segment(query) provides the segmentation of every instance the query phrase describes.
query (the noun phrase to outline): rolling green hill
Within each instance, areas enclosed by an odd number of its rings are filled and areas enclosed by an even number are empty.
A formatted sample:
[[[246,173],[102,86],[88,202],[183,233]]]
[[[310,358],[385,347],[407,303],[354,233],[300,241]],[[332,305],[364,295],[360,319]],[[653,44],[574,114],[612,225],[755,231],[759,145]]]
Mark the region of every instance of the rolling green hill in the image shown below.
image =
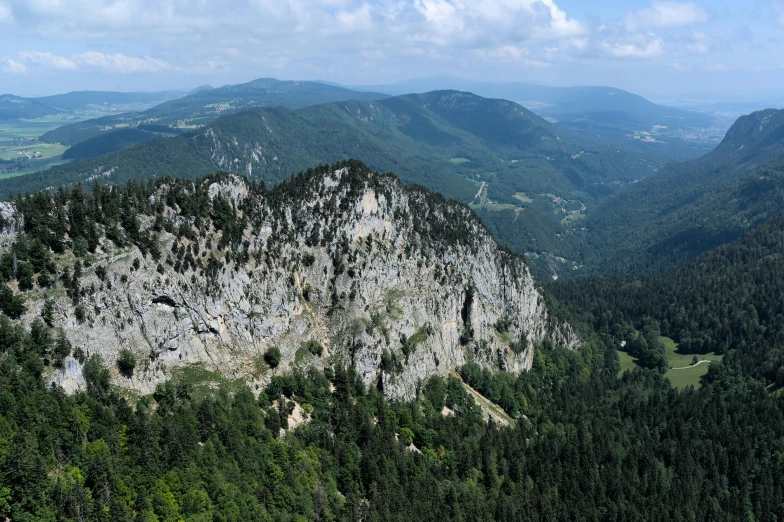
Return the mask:
[[[162,124],[185,129],[191,129],[209,122],[221,115],[230,114],[254,107],[272,107],[279,106],[295,109],[335,101],[354,99],[370,101],[388,97],[380,94],[352,91],[344,88],[315,82],[285,81],[267,78],[252,81],[244,84],[223,86],[218,88],[197,88],[189,95],[167,101],[141,112],[131,112],[104,117],[64,126],[47,133],[40,138],[44,141],[72,145],[117,128],[148,123]]]
[[[65,165],[31,176],[5,180],[0,185],[3,194],[100,179],[112,182],[146,179],[163,175],[193,178],[219,169],[240,173],[273,185],[299,170],[356,156],[376,170],[396,172],[405,182],[420,184],[466,203],[470,203],[501,241],[522,252],[569,248],[559,235],[565,223],[581,221],[588,206],[633,180],[655,172],[655,165],[615,151],[585,151],[563,140],[555,127],[521,106],[508,101],[487,99],[465,92],[441,91],[420,95],[409,95],[371,102],[349,101],[324,104],[294,111],[284,108],[257,108],[217,118],[214,122],[180,137],[157,140],[78,163]]]
[[[702,158],[685,163],[672,165],[656,175],[631,186],[602,202],[600,206],[585,222],[585,257],[586,271],[604,273],[655,273],[684,262],[710,249],[733,240],[784,209],[784,111],[766,110],[739,118],[716,149]]]

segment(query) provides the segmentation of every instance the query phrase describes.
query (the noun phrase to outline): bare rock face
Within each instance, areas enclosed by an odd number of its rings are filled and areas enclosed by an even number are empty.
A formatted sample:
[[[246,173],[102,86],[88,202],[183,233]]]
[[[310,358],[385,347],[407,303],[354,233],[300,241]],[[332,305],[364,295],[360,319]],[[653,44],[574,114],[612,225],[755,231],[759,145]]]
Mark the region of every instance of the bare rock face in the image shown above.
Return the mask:
[[[114,371],[115,384],[147,394],[178,370],[195,364],[260,389],[275,372],[328,364],[333,357],[353,366],[368,385],[382,386],[387,397],[409,399],[431,375],[445,375],[470,360],[495,370],[521,371],[531,368],[534,343],[546,340],[573,348],[580,342],[569,326],[554,319],[522,258],[500,249],[470,209],[420,188],[403,186],[394,176],[373,173],[360,164],[350,164],[299,175],[268,192],[230,175],[203,181],[213,209],[230,204],[235,230],[219,227],[218,217],[197,224],[167,197],[167,185],[160,186],[150,202],[166,202],[162,213],[172,232],[161,231],[157,237],[161,258],[144,257],[136,246],[120,248],[104,237],[90,266],[84,269],[81,286],[85,291],[86,318],[79,322],[72,301],[64,295],[56,298],[55,317],[73,345],[101,356],[112,368],[122,348],[133,352],[139,362],[130,379]],[[71,360],[53,380],[73,388],[83,385]],[[266,349],[278,346],[283,356],[278,369],[269,369],[262,359]],[[154,216],[138,216],[143,230],[152,232]],[[28,300],[28,321],[41,309]]]

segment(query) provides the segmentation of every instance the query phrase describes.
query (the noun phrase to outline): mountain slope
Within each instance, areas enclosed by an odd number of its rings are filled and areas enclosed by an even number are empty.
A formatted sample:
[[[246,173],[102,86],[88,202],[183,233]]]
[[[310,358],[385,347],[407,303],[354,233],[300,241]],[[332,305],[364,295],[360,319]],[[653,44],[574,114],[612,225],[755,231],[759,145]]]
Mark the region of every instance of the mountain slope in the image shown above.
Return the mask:
[[[661,324],[662,334],[673,338],[685,353],[728,353],[725,364],[780,386],[784,383],[784,319],[784,212],[735,241],[705,254],[680,267],[655,277],[586,278],[549,286],[555,296],[569,307],[574,315],[592,326],[596,331],[617,335],[621,325],[632,324],[638,327],[649,317]]]
[[[522,252],[553,251],[570,247],[560,236],[566,222],[579,221],[593,202],[627,183],[655,172],[655,165],[616,151],[585,151],[562,140],[555,127],[519,105],[503,100],[493,100],[455,91],[440,91],[421,95],[409,95],[372,102],[347,101],[321,105],[293,111],[284,108],[254,109],[219,118],[209,125],[181,137],[154,141],[84,162],[61,166],[35,175],[0,181],[0,191],[7,194],[99,178],[112,182],[147,179],[163,175],[194,178],[220,169],[244,174],[254,179],[276,184],[298,170],[357,156],[376,170],[396,172],[404,182],[420,184],[472,205],[502,242]]]
[[[586,221],[586,264],[588,269],[605,273],[649,273],[661,271],[738,237],[784,209],[784,111],[766,110],[739,118],[716,149],[702,158],[687,163],[673,165],[658,174],[629,187],[603,202],[599,209]]]
[[[557,87],[519,83],[501,83],[477,82],[456,78],[435,78],[408,81],[390,85],[353,87],[359,89],[368,89],[395,94],[449,88],[469,91],[484,97],[499,98],[515,101],[556,124],[569,139],[586,147],[595,147],[603,144],[635,151],[654,161],[669,161],[695,158],[705,153],[718,143],[729,125],[728,121],[709,114],[656,104],[638,95],[614,87],[596,86]]]
[[[7,228],[22,220],[29,239],[19,241],[2,257],[25,265],[28,240],[60,253],[42,264],[28,256],[43,278],[63,277],[65,288],[49,292],[55,321],[63,327],[72,343],[113,362],[122,348],[132,351],[139,361],[154,356],[129,379],[117,377],[117,384],[149,393],[174,370],[194,364],[258,385],[255,361],[274,345],[282,354],[281,371],[305,364],[324,365],[329,354],[356,368],[366,384],[382,386],[387,396],[411,398],[430,375],[446,375],[470,359],[488,368],[515,371],[531,368],[532,343],[546,339],[573,348],[579,339],[547,312],[544,300],[522,258],[500,249],[468,208],[420,188],[403,186],[394,176],[374,173],[356,161],[297,175],[269,191],[227,174],[195,183],[166,180],[114,190],[98,187],[91,196],[79,189],[56,199],[39,194],[14,203],[21,216],[5,210]],[[29,320],[40,314],[43,298],[40,290],[26,293]],[[55,377],[58,383],[73,387],[77,372],[66,370]],[[76,267],[71,250],[91,263]],[[26,287],[24,270],[19,270],[19,287]]]
[[[372,101],[387,97],[382,94],[352,91],[344,88],[315,82],[285,81],[273,79],[258,79],[247,83],[208,89],[199,89],[186,96],[164,102],[142,112],[125,113],[67,125],[44,134],[41,139],[46,142],[72,145],[96,136],[119,125],[124,126],[154,123],[176,127],[190,128],[210,122],[220,115],[233,113],[254,107],[273,107],[280,106],[294,109],[331,102],[355,99]]]
[[[0,97],[0,121],[10,121],[20,119],[33,119],[57,112],[50,107],[35,100],[3,93]]]
[[[185,94],[175,91],[154,92],[150,93],[87,91],[79,91],[45,97],[27,98],[6,94],[0,95],[0,121],[12,121],[22,119],[33,119],[51,115],[66,115],[88,111],[101,110],[116,110],[124,111],[145,109],[160,103],[175,99]]]
[[[33,99],[37,102],[61,111],[74,111],[87,109],[94,106],[124,106],[128,108],[143,106],[152,106],[184,96],[186,93],[175,91],[149,92],[123,92],[101,91],[76,91],[68,93],[35,98]]]

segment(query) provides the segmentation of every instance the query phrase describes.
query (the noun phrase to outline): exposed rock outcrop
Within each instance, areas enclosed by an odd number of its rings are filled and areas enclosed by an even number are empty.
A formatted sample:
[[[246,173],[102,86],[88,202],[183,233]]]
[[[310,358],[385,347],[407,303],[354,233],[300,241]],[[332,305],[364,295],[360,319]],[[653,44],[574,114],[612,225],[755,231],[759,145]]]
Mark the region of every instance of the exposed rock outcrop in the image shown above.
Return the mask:
[[[357,162],[298,175],[269,192],[232,176],[214,177],[202,182],[214,209],[231,205],[235,226],[231,232],[215,218],[197,224],[166,194],[171,188],[164,183],[151,198],[172,232],[161,231],[156,237],[161,256],[158,262],[135,247],[119,248],[103,236],[90,266],[84,269],[81,284],[87,316],[80,322],[70,298],[56,293],[55,318],[73,344],[113,365],[121,349],[132,350],[139,362],[131,379],[114,373],[115,384],[147,393],[179,368],[198,363],[231,379],[243,379],[258,390],[273,373],[310,365],[325,365],[332,356],[354,366],[367,384],[381,386],[388,397],[409,399],[431,374],[445,375],[471,359],[488,368],[520,371],[531,367],[534,343],[545,339],[574,348],[580,341],[567,324],[560,323],[548,312],[541,292],[522,258],[500,249],[470,209],[420,188],[402,185],[395,176],[373,173]],[[261,357],[272,345],[280,348],[283,358],[277,370],[268,370]],[[65,374],[52,377],[55,381],[80,386],[71,361]],[[139,215],[142,233],[152,233],[155,216]],[[27,321],[41,311],[31,294]]]

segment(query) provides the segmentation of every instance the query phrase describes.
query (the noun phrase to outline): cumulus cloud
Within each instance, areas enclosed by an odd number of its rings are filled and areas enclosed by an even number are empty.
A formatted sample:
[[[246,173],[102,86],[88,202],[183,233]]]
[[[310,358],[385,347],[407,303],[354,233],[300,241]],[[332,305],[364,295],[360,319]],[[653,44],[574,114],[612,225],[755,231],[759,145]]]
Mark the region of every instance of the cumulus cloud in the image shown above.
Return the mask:
[[[46,69],[61,70],[73,70],[78,68],[77,64],[74,61],[64,57],[56,55],[50,52],[28,51],[24,51],[18,54],[23,61],[40,66]]]
[[[50,52],[30,51],[23,51],[19,53],[19,61],[8,58],[4,59],[3,66],[4,72],[24,72],[28,70],[28,65],[34,68],[52,71],[62,71],[75,70],[83,68],[94,68],[101,69],[107,72],[124,73],[155,72],[171,69],[171,67],[166,61],[148,56],[140,57],[131,56],[121,53],[106,54],[94,51],[81,53],[68,57],[57,55]],[[215,69],[220,67],[219,62],[194,63],[194,67]]]
[[[613,43],[605,42],[602,44],[606,53],[611,56],[622,58],[647,58],[659,56],[663,53],[664,42],[658,38],[654,38],[643,45],[631,43]]]
[[[408,46],[427,45],[454,46],[489,50],[530,40],[548,40],[579,36],[587,31],[581,22],[568,16],[555,0],[357,0],[248,0],[244,2],[194,2],[186,0],[136,0],[132,2],[111,0],[5,0],[19,25],[44,35],[66,38],[134,38],[144,35],[157,42],[195,42],[202,45],[218,42],[234,48],[256,42],[288,49],[305,46],[319,48],[357,42],[345,42],[341,35],[361,37],[363,47],[400,47],[400,42],[407,42]]]
[[[170,65],[165,61],[147,56],[141,57],[136,57],[128,56],[122,53],[107,54],[92,51],[79,54],[74,57],[74,61],[83,65],[100,68],[112,72],[126,73],[145,72],[155,72],[170,69]]]
[[[0,72],[7,73],[22,73],[26,71],[25,65],[12,59],[8,58],[0,58]]]
[[[684,26],[704,23],[710,20],[710,13],[702,7],[692,2],[656,1],[649,7],[626,15],[624,22],[628,29],[632,31],[640,29]]]
[[[11,20],[11,9],[9,6],[2,2],[0,2],[0,23],[6,22]]]

